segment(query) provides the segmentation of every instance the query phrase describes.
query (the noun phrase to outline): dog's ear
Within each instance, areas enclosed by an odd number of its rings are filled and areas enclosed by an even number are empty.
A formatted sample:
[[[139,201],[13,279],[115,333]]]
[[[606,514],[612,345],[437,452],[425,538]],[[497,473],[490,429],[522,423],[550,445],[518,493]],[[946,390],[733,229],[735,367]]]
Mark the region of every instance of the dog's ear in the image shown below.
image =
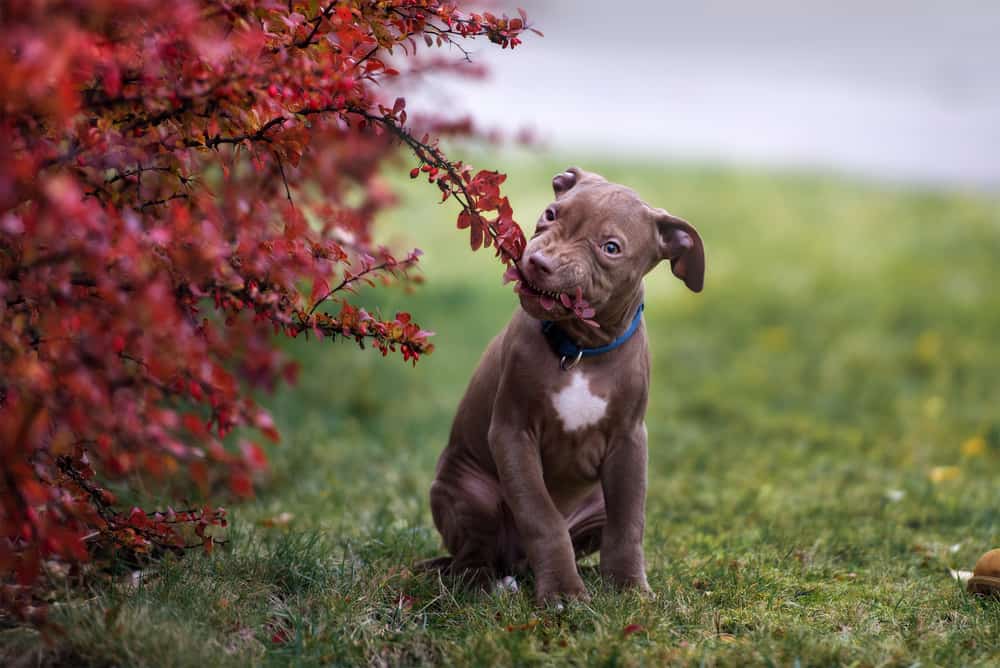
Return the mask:
[[[703,287],[705,264],[705,255],[702,241],[697,231],[687,221],[658,209],[656,220],[661,260],[669,260],[673,274],[684,281],[685,285],[694,292],[700,292]]]
[[[580,179],[582,171],[575,167],[571,167],[564,171],[554,176],[552,180],[552,185],[554,193],[557,198],[561,196],[566,192],[573,188]]]

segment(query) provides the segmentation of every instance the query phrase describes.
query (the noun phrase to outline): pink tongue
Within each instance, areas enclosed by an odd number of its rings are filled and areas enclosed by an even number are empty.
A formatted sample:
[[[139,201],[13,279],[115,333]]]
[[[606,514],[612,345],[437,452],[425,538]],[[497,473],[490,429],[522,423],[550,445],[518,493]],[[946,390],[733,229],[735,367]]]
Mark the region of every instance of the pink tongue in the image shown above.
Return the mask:
[[[506,284],[510,282],[517,281],[521,280],[521,275],[519,271],[516,266],[512,265],[507,268],[507,269],[503,277],[503,284]]]
[[[555,300],[549,297],[544,295],[539,295],[539,301],[540,305],[547,311],[551,310],[555,305]]]

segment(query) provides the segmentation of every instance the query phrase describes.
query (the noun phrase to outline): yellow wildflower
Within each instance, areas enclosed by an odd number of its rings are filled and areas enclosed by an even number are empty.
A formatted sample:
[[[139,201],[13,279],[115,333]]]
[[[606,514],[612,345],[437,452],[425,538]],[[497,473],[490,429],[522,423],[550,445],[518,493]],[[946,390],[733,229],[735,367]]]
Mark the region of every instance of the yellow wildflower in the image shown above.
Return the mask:
[[[985,439],[981,436],[974,436],[964,441],[961,446],[961,451],[963,455],[970,457],[980,456],[985,454],[987,445]]]

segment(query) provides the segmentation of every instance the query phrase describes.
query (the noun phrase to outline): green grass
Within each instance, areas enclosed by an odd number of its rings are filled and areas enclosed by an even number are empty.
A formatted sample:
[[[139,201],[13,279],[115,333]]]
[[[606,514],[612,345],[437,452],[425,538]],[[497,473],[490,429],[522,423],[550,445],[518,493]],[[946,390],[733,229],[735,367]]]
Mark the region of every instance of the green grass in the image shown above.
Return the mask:
[[[646,550],[653,601],[604,589],[591,558],[583,567],[594,601],[559,612],[533,609],[530,579],[516,595],[480,596],[409,570],[414,561],[441,553],[428,510],[427,491],[457,403],[482,349],[516,306],[511,290],[500,285],[500,266],[484,254],[470,254],[450,206],[434,207],[434,187],[406,181],[402,206],[384,224],[394,243],[424,247],[426,284],[409,296],[399,288],[363,294],[359,302],[411,310],[422,325],[437,331],[437,352],[413,368],[343,344],[294,343],[289,349],[305,366],[300,385],[267,399],[286,438],[272,450],[272,477],[255,502],[233,508],[231,544],[210,558],[196,556],[152,568],[143,584],[69,596],[51,612],[64,631],[48,640],[23,627],[0,632],[0,659],[98,665],[404,664],[485,665],[563,664],[994,665],[1000,660],[1000,603],[972,598],[948,574],[948,568],[970,569],[979,554],[1000,542],[1000,207],[989,199],[872,187],[835,177],[580,161],[581,165],[635,187],[647,200],[684,216],[700,228],[709,255],[706,290],[695,297],[662,268],[647,278],[647,317],[654,363],[649,412],[650,472]],[[550,197],[549,178],[569,163],[519,159],[503,164],[515,209],[527,229]],[[962,454],[962,444],[977,435],[986,441],[985,453]],[[938,466],[957,466],[957,478],[933,482],[931,473]],[[284,512],[294,516],[287,526],[266,528],[261,522]],[[630,623],[643,627],[625,638]]]

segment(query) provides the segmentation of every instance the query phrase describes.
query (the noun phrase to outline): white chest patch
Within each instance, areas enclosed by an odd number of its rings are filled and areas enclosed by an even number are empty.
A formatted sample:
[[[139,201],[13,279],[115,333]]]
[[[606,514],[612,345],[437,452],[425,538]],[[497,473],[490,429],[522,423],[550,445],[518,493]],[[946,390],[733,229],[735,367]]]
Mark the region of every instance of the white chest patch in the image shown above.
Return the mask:
[[[558,392],[552,395],[553,405],[566,431],[575,431],[595,424],[604,417],[607,407],[607,400],[595,395],[590,391],[589,384],[584,374],[580,371],[574,371],[568,385]]]

